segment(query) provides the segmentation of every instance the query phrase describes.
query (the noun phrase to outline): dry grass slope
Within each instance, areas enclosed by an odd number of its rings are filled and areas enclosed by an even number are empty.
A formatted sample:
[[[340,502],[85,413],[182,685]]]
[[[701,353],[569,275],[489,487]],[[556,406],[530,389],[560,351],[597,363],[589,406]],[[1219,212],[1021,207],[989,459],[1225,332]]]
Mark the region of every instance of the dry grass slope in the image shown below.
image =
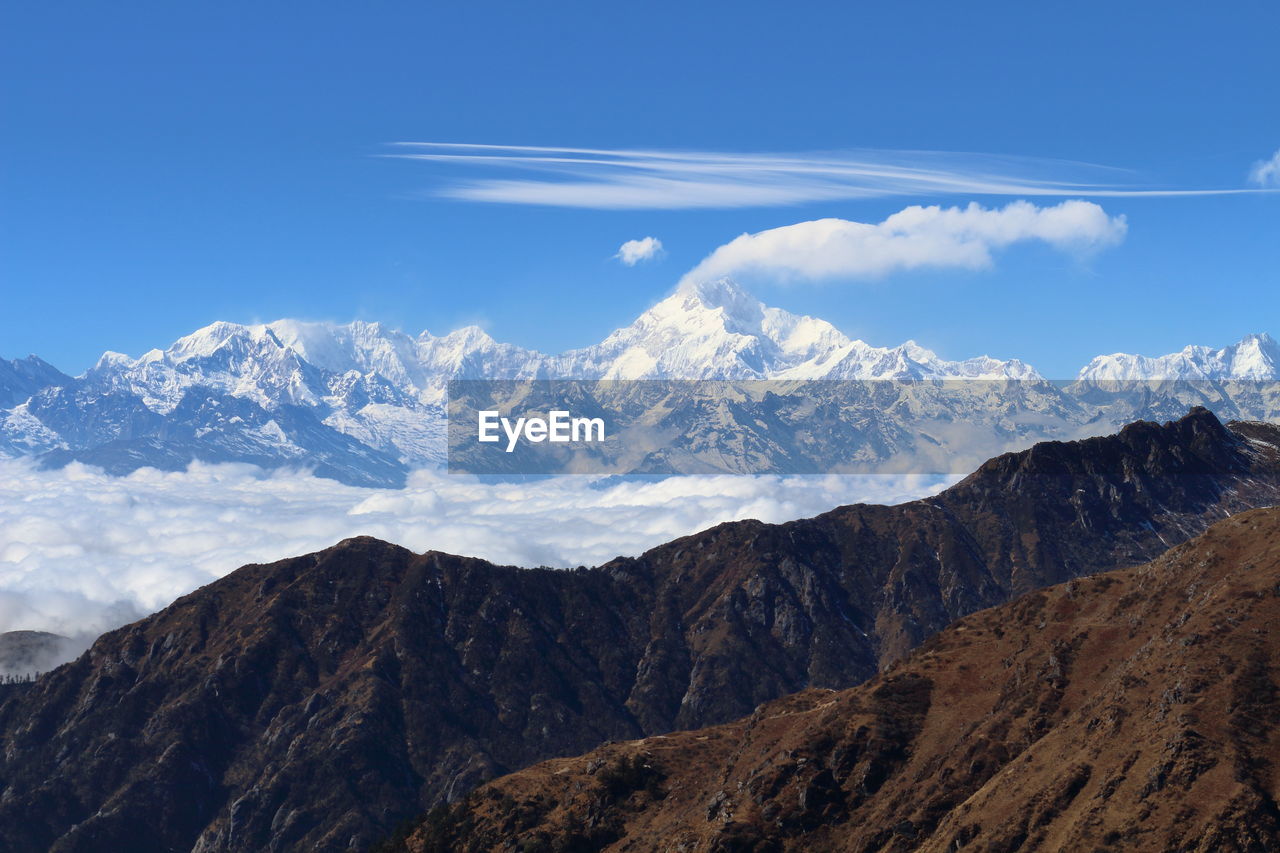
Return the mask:
[[[959,620],[892,670],[861,686],[839,692],[811,690],[763,705],[750,717],[717,727],[609,745],[580,757],[550,761],[490,783],[450,810],[440,810],[407,841],[408,850],[810,851],[1109,850],[1263,851],[1280,849],[1277,763],[1280,759],[1280,507],[1241,513],[1149,564],[1068,582]],[[629,789],[612,783],[618,767],[642,769]]]

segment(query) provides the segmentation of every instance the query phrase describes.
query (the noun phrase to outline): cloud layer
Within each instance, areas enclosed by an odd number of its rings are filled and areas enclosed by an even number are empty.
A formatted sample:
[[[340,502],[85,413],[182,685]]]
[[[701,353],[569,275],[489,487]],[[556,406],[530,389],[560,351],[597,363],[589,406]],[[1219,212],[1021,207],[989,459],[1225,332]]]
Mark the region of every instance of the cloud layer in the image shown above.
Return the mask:
[[[993,210],[971,202],[967,207],[911,206],[875,224],[832,218],[808,221],[741,236],[715,250],[682,278],[685,285],[725,276],[765,275],[782,280],[816,280],[846,277],[878,277],[897,271],[924,268],[982,269],[991,265],[993,251],[1019,242],[1040,241],[1067,251],[1093,250],[1117,244],[1124,238],[1127,226],[1124,216],[1112,217],[1093,202],[1074,200],[1043,208],[1021,200]]]
[[[984,195],[1073,197],[1190,195],[1258,192],[1247,189],[1206,190],[1155,188],[1116,182],[1134,178],[1126,171],[1097,165],[1035,158],[947,152],[869,150],[827,153],[773,154],[492,145],[470,143],[396,142],[387,156],[418,161],[448,168],[523,173],[520,177],[489,175],[474,179],[457,179],[434,191],[441,196],[469,201],[605,209],[670,209],[792,205],[810,202],[896,196]]]
[[[663,247],[661,241],[651,236],[647,236],[638,240],[630,240],[623,243],[615,257],[627,266],[634,266],[641,262],[654,259],[661,254]]]
[[[598,564],[619,554],[635,554],[660,543],[730,519],[751,518],[779,521],[808,516],[854,501],[895,502],[935,492],[951,481],[925,477],[681,477],[655,482],[599,482],[577,477],[554,478],[526,484],[496,484],[431,472],[415,472],[406,490],[373,491],[294,474],[265,475],[253,466],[196,464],[187,473],[163,473],[147,468],[120,479],[75,464],[62,471],[39,471],[23,460],[0,460],[0,631],[31,629],[88,637],[140,617],[245,563],[268,561],[321,549],[349,536],[368,534],[418,550],[437,549],[513,564],[563,567]]]

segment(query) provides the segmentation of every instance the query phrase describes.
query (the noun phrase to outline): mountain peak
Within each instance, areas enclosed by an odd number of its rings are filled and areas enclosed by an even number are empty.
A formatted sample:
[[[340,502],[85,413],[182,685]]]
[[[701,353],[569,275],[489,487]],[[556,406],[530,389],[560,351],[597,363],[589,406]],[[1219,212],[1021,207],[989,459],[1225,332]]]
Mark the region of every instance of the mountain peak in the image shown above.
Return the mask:
[[[1154,357],[1122,353],[1116,353],[1096,357],[1080,371],[1078,378],[1085,381],[1142,380],[1158,379],[1264,381],[1280,379],[1280,347],[1268,333],[1253,333],[1245,336],[1237,343],[1218,349],[1200,345],[1190,345],[1175,353]]]
[[[676,322],[681,326],[693,330],[721,329],[729,333],[756,336],[761,335],[766,306],[730,279],[723,278],[683,285],[671,296],[656,305],[636,322],[641,322],[648,316],[665,323]]]
[[[682,285],[676,294],[695,299],[705,308],[724,308],[728,310],[746,307],[762,307],[760,302],[741,287],[738,283],[727,277],[708,280]]]
[[[444,335],[440,339],[463,344],[481,346],[491,346],[497,343],[481,326],[470,324],[451,331]]]
[[[0,408],[6,408],[17,404],[46,387],[65,384],[71,381],[69,377],[35,355],[23,359],[17,359],[10,361],[0,358]]]
[[[117,369],[126,369],[134,365],[136,361],[128,355],[114,351],[108,350],[103,353],[95,364],[88,373],[95,373],[108,370]]]
[[[250,332],[250,327],[237,323],[218,320],[178,339],[165,353],[175,361],[185,361],[190,359],[209,356],[227,344],[231,340],[247,336]]]

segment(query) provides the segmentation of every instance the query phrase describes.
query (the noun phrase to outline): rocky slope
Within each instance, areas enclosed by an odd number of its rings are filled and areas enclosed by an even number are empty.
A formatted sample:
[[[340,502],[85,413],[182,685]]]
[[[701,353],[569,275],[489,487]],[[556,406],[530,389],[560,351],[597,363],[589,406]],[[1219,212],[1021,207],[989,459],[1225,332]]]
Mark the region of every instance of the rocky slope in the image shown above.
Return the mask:
[[[160,613],[102,637],[86,654],[0,702],[0,847],[15,850],[260,850],[357,848],[383,836],[404,818],[504,772],[615,740],[725,722],[775,698],[809,687],[844,687],[865,681],[952,620],[1044,585],[1103,569],[1145,561],[1229,514],[1280,498],[1280,427],[1243,424],[1227,428],[1203,409],[1167,425],[1135,424],[1116,436],[1035,448],[993,460],[938,497],[897,506],[850,506],[804,521],[773,526],[749,521],[722,525],[630,558],[575,572],[517,569],[435,552],[420,555],[371,539],[351,539],[323,552],[267,565],[247,566],[179,600]]]
[[[858,851],[1047,850],[1259,851],[1280,849],[1280,702],[1280,508],[1241,513],[1147,565],[1074,580],[970,616],[932,638],[901,664],[861,686],[843,691],[810,690],[763,705],[748,717],[724,726],[609,745],[580,757],[551,761],[497,780],[450,808],[438,809],[404,841],[386,847],[417,852],[499,850],[722,851]]]

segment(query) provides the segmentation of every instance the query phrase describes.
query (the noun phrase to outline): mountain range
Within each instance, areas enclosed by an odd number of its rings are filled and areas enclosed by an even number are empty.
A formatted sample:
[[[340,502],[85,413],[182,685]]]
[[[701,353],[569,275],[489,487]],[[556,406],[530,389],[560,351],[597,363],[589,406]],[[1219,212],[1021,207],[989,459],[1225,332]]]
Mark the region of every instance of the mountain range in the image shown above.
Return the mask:
[[[0,364],[0,454],[38,457],[48,467],[79,460],[122,475],[145,465],[175,471],[195,460],[248,462],[267,468],[296,467],[356,485],[398,487],[412,468],[442,465],[446,456],[446,393],[450,379],[717,379],[790,383],[959,381],[1024,383],[1033,399],[1024,423],[1010,420],[1003,401],[978,392],[969,399],[931,403],[922,414],[949,422],[969,420],[998,432],[1002,443],[946,450],[976,463],[996,451],[1026,447],[1036,440],[1105,432],[1141,417],[1164,419],[1203,404],[1225,418],[1268,419],[1280,416],[1280,346],[1267,335],[1252,335],[1223,350],[1194,347],[1158,359],[1116,354],[1094,359],[1066,389],[1048,382],[1023,362],[982,357],[949,362],[913,342],[883,349],[849,338],[825,321],[765,306],[727,279],[682,289],[594,346],[552,356],[498,342],[474,326],[437,337],[425,332],[415,337],[375,323],[327,324],[285,320],[255,326],[218,322],[136,359],[109,351],[86,373],[73,379],[35,357]],[[710,448],[688,470],[734,470],[735,448],[714,439],[726,431],[689,437],[689,423],[668,430]],[[876,420],[864,445],[903,451],[903,437],[919,431],[914,424]],[[1171,378],[1190,385],[1116,398],[1094,399],[1111,383]],[[805,450],[821,470],[823,460],[846,458],[850,448],[822,443]],[[797,456],[798,440],[785,429],[781,436],[765,436],[781,459]],[[742,410],[727,431],[753,431],[762,411],[759,403]],[[842,412],[841,419],[855,423],[886,408],[883,399]],[[648,459],[637,463],[636,471],[685,471],[667,458],[668,470]],[[922,416],[910,402],[895,408]]]
[[[1015,850],[1264,851],[1280,846],[1280,812],[1276,803],[1276,727],[1280,723],[1277,625],[1280,611],[1280,508],[1244,512],[1148,564],[1068,582],[960,620],[873,680],[845,691],[812,689],[770,702],[730,724],[608,745],[577,757],[550,761],[495,781],[450,807],[439,807],[404,839],[380,849],[413,853],[458,853],[494,850],[908,851]]]
[[[605,743],[727,723],[774,699],[808,688],[844,689],[876,677],[953,620],[1054,583],[1151,559],[1228,515],[1280,500],[1280,426],[1223,423],[1199,408],[1175,422],[1133,424],[1116,435],[1069,443],[1052,442],[990,460],[963,481],[934,497],[896,506],[851,505],[786,525],[731,522],[592,569],[522,569],[436,552],[419,554],[370,538],[351,539],[316,554],[241,568],[144,619],[102,636],[83,656],[31,682],[0,690],[0,847],[14,851],[363,849],[414,814],[462,796],[484,780],[554,757],[581,753]],[[805,801],[849,809],[843,768]],[[893,739],[907,734],[882,736],[885,766],[868,769],[869,795],[898,765]],[[1019,732],[1053,721],[1052,710],[1015,718]],[[1189,696],[1198,683],[1170,671],[1167,686]]]

